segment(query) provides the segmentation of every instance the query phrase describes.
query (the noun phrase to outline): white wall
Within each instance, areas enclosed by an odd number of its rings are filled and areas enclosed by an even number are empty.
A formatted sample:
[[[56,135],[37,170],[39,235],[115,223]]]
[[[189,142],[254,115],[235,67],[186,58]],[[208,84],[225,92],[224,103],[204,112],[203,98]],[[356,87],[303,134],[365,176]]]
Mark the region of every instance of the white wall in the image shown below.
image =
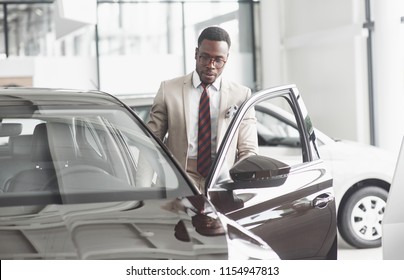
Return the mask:
[[[0,78],[27,77],[32,77],[32,86],[37,87],[70,88],[86,90],[97,88],[96,63],[95,58],[71,57],[23,57],[19,58],[9,58],[5,60],[0,60]]]
[[[100,90],[113,94],[153,93],[157,93],[159,86],[162,81],[175,78],[184,74],[181,62],[183,60],[182,56],[174,55],[133,56],[106,56],[100,58]],[[253,71],[251,62],[252,60],[251,54],[246,54],[234,53],[229,60],[223,73],[230,79],[243,82],[243,84],[250,86],[254,84],[252,80],[252,75],[242,75],[245,73],[250,73]],[[195,68],[195,60],[190,60],[193,66],[189,72]],[[243,64],[243,68],[238,66]]]
[[[353,0],[270,0],[261,2],[262,10],[262,53],[271,52],[264,55],[263,83],[265,87],[288,83],[293,83],[297,85],[302,95],[311,116],[316,127],[333,137],[356,140],[369,143],[369,127],[367,95],[366,44],[366,34],[362,28],[364,20],[364,12],[363,1]]]
[[[374,79],[375,89],[376,139],[377,145],[398,153],[404,133],[404,29],[404,23],[401,23],[400,18],[404,16],[404,0],[391,0],[387,1],[379,0],[374,0],[374,7],[375,28],[374,35]]]
[[[0,60],[0,77],[32,77],[34,72],[34,58],[30,57],[32,58],[22,58],[6,59]]]
[[[100,81],[101,79],[100,89],[109,93],[114,94],[152,93],[156,93],[159,87],[161,81],[173,78],[183,74],[182,64],[177,62],[182,62],[182,57],[174,55],[160,55],[144,56],[106,56],[100,58]]]
[[[361,27],[365,21],[365,1],[361,0],[266,0],[261,2],[261,27],[263,67],[263,86],[268,87],[288,83],[297,84],[303,97],[316,127],[333,137],[349,139],[365,143],[370,143],[368,86],[366,41],[369,33]],[[376,140],[376,145],[383,148],[397,153],[404,133],[404,112],[401,108],[404,104],[404,24],[400,23],[400,18],[404,16],[404,0],[374,0],[372,7],[375,24],[373,56],[374,62],[374,73]]]

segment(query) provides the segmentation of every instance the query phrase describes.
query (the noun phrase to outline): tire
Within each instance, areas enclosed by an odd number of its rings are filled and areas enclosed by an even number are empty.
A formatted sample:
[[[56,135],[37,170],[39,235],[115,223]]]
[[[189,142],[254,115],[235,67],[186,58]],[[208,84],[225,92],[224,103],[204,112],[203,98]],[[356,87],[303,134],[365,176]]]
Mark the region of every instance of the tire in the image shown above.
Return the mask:
[[[357,248],[372,248],[381,246],[382,226],[382,221],[384,214],[388,193],[385,189],[374,186],[366,186],[354,192],[340,205],[338,217],[338,228],[342,238],[350,245]]]

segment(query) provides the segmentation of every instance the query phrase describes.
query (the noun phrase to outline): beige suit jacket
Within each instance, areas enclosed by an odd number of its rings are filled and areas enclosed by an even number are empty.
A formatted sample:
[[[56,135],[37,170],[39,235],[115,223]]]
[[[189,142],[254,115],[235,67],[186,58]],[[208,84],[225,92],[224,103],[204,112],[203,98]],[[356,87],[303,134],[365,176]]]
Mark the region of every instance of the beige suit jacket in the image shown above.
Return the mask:
[[[162,82],[159,89],[150,112],[150,120],[147,125],[162,141],[168,131],[167,146],[185,170],[187,165],[187,152],[188,148],[187,129],[189,122],[189,93],[192,89],[192,72],[190,74],[170,80]],[[250,155],[257,154],[258,150],[255,112],[251,111],[241,124],[235,138],[233,141],[226,159],[229,168],[233,165],[235,161]],[[226,80],[223,77],[220,92],[220,107],[218,119],[217,144],[218,149],[230,122],[231,118],[226,117],[226,113],[230,106],[237,105],[237,107],[251,95],[251,89]],[[198,108],[193,109],[198,111]]]

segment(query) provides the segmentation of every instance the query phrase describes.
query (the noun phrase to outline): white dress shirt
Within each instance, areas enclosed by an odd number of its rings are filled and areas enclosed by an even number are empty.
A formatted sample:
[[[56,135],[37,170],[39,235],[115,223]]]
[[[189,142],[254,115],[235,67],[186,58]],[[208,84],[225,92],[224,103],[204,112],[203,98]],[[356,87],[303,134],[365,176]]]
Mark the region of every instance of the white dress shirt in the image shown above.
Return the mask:
[[[198,147],[198,126],[199,104],[200,98],[204,89],[201,85],[201,81],[197,72],[194,70],[192,78],[193,87],[189,97],[189,114],[190,126],[187,130],[188,143],[188,157],[196,159],[197,155]],[[220,100],[221,76],[219,76],[214,83],[210,85],[207,89],[210,100],[210,106],[211,120],[212,156],[216,153],[217,139],[217,131]]]

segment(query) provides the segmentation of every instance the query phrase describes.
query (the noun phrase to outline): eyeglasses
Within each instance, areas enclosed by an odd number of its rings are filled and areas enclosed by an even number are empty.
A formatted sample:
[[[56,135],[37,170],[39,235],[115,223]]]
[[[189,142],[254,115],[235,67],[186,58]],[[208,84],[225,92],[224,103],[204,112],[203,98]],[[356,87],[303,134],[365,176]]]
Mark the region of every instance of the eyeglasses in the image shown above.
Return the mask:
[[[212,63],[213,62],[214,67],[217,68],[222,68],[225,64],[227,61],[220,58],[215,58],[205,55],[199,55],[199,62],[204,65],[208,65]]]

